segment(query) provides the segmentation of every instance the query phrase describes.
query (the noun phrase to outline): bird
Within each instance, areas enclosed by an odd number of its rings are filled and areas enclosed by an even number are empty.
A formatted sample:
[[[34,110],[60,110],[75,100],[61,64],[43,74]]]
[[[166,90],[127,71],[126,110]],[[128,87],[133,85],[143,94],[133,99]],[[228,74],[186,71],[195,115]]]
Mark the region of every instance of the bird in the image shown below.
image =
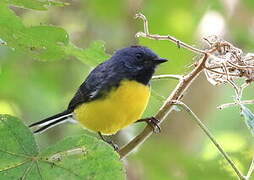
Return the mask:
[[[111,135],[116,133],[120,130],[136,122],[146,122],[154,129],[159,128],[157,119],[153,117],[140,119],[148,103],[151,89],[150,82],[157,66],[162,63],[167,62],[167,59],[160,57],[147,47],[137,45],[133,45],[116,51],[109,59],[100,64],[91,71],[83,83],[82,83],[69,103],[67,109],[62,112],[42,120],[29,125],[30,128],[38,127],[33,133],[40,133],[59,124],[72,120],[79,122],[84,127],[87,129],[98,133],[101,138],[116,148],[116,145],[111,141],[106,140],[105,135]]]

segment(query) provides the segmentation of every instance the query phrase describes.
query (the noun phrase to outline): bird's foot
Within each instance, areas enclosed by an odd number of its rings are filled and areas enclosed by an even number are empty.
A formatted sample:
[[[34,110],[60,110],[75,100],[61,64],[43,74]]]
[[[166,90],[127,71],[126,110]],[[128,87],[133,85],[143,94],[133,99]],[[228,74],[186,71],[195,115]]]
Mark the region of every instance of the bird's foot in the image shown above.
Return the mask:
[[[154,133],[160,133],[161,131],[161,129],[159,125],[159,120],[154,117],[149,117],[151,118],[147,118],[141,119],[135,122],[145,122],[152,128]]]
[[[118,151],[119,150],[119,146],[112,141],[104,141],[106,142],[113,147],[115,151]]]
[[[119,149],[118,145],[113,142],[114,141],[108,140],[99,132],[98,133],[99,135],[102,140],[107,143],[113,147],[115,151],[118,151]]]

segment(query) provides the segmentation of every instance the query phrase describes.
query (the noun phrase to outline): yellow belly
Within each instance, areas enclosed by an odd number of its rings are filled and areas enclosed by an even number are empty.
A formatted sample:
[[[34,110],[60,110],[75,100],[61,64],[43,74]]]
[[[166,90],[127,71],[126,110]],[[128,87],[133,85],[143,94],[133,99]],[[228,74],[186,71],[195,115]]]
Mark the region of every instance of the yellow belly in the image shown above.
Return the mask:
[[[111,90],[108,95],[104,98],[100,99],[87,103],[85,103],[77,107],[74,111],[75,118],[83,125],[87,128],[94,131],[99,132],[103,134],[114,134],[121,129],[133,123],[139,119],[142,115],[148,103],[149,98],[150,94],[150,89],[149,87],[135,81],[123,80],[118,88]]]

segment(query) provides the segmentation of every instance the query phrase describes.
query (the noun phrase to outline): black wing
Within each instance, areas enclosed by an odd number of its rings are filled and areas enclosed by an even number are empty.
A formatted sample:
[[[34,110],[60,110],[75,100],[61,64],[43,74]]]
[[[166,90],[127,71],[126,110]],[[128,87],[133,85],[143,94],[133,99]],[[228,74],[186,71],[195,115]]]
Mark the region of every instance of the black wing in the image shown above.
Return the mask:
[[[81,85],[76,93],[70,102],[68,108],[68,110],[72,110],[77,106],[85,102],[89,102],[100,97],[101,97],[113,87],[116,87],[119,83],[121,78],[119,75],[119,67],[121,70],[121,67],[117,66],[113,63],[111,61],[107,61],[99,65],[91,72],[87,78]]]

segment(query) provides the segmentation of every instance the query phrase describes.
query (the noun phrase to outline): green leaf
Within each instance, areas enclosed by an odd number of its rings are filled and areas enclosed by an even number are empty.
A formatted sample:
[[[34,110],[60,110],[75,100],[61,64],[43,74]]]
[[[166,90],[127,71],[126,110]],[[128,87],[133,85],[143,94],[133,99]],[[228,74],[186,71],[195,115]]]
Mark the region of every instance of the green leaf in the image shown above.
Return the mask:
[[[62,47],[68,44],[69,40],[68,34],[61,28],[50,26],[38,26],[27,28],[23,25],[19,17],[16,16],[8,7],[4,6],[3,7],[0,2],[0,10],[1,14],[0,19],[0,38],[6,42],[7,46],[11,47],[15,50],[19,50],[28,54],[35,58],[43,60],[54,60],[63,58],[65,54]]]
[[[246,124],[250,131],[251,131],[252,135],[254,135],[254,115],[251,111],[251,110],[246,107],[247,106],[241,105],[241,113],[243,116],[245,120]]]
[[[113,149],[103,142],[98,140],[94,138],[83,135],[84,136],[70,137],[45,150],[41,155],[43,159],[46,158],[49,162],[53,162],[55,167],[55,174],[47,172],[51,168],[52,164],[46,163],[42,164],[41,169],[45,173],[45,179],[54,179],[58,178],[63,179],[80,179],[77,177],[81,177],[81,179],[110,179],[120,179],[118,180],[124,179],[123,173],[122,164],[119,160],[119,156],[115,153]],[[72,172],[66,172],[67,169],[71,170]],[[60,172],[66,171],[65,175]],[[66,177],[68,174],[69,178]],[[59,148],[61,150],[59,153]]]
[[[30,157],[38,155],[38,148],[35,142],[34,136],[28,128],[17,119],[11,116],[7,115],[0,115],[0,140],[1,138],[0,145],[0,179],[5,179],[2,177],[14,177],[16,174],[16,177],[21,177],[27,166],[27,162],[30,161],[29,158]],[[9,170],[14,173],[15,171],[15,175],[12,174],[8,175]]]
[[[25,8],[27,8],[37,10],[47,10],[48,7],[53,5],[56,6],[61,6],[68,5],[68,3],[61,2],[57,1],[49,0],[42,0],[44,1],[40,0],[4,0],[3,2],[7,4],[9,4],[20,7]]]
[[[86,49],[82,49],[77,47],[70,42],[68,33],[62,28],[53,26],[39,26],[27,27],[23,24],[21,20],[12,10],[8,8],[7,4],[0,2],[0,36],[1,42],[6,42],[3,45],[10,47],[14,50],[19,51],[28,55],[36,59],[43,60],[57,60],[66,58],[70,56],[73,56],[80,60],[84,63],[94,66],[108,58],[108,56],[105,52],[104,43],[101,41],[96,41],[92,43],[90,47]]]
[[[40,153],[37,146],[32,132],[17,118],[7,115],[0,115],[0,136],[1,140],[0,145],[0,179],[10,180],[13,179],[44,179],[79,180],[87,179],[98,180],[125,179],[123,171],[123,167],[118,155],[111,146],[96,138],[85,135],[82,135],[74,137],[69,137],[48,148]]]
[[[102,62],[106,59],[109,58],[109,55],[105,53],[105,43],[102,41],[95,41],[91,43],[91,44],[88,48],[84,49],[79,48],[74,45],[70,43],[69,46],[66,47],[66,53],[72,55],[83,62],[84,63],[93,66],[97,65]]]

